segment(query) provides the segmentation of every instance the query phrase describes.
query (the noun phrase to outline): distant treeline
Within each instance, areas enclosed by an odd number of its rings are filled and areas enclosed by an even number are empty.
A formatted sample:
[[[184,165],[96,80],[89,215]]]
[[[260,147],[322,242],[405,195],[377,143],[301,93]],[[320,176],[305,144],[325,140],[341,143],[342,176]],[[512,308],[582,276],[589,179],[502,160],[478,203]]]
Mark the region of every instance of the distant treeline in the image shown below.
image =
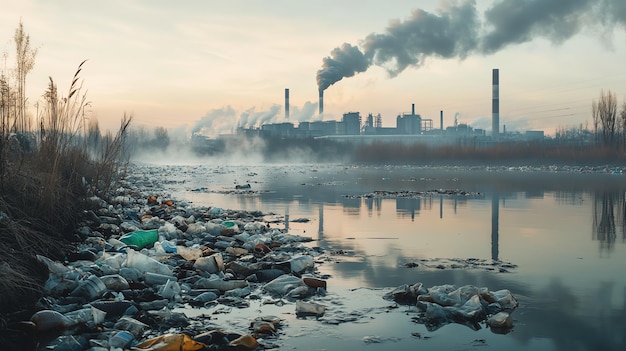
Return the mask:
[[[208,143],[195,145],[192,150],[199,156],[223,156],[247,154],[257,154],[266,162],[276,163],[287,162],[342,162],[380,164],[457,164],[461,165],[510,164],[566,164],[575,165],[626,164],[626,152],[620,147],[595,144],[584,139],[558,139],[474,144],[467,141],[452,145],[430,146],[422,143],[378,142],[363,144],[325,139],[304,138],[292,138],[261,136],[247,137],[242,135],[227,139],[213,139]]]
[[[514,143],[501,143],[485,147],[461,146],[453,145],[436,147],[432,147],[422,144],[407,145],[398,143],[374,143],[357,147],[353,157],[353,162],[364,163],[428,164],[457,164],[464,165],[475,164],[479,165],[490,164],[521,164],[525,165],[536,164],[569,164],[573,165],[582,164],[594,165],[601,164],[626,164],[626,151],[610,147],[590,145],[586,146],[567,145],[551,142],[516,142]]]

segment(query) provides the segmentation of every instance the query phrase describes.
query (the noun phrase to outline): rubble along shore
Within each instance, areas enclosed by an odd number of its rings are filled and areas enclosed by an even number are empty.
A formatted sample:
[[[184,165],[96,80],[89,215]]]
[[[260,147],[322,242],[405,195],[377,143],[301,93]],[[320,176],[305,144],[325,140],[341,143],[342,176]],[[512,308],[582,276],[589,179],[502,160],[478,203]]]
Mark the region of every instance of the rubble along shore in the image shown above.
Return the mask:
[[[41,345],[53,350],[94,350],[130,349],[159,350],[161,346],[178,344],[186,350],[257,349],[275,348],[281,326],[281,317],[262,315],[250,320],[250,328],[245,332],[230,330],[228,325],[217,328],[196,323],[175,309],[182,307],[200,308],[220,306],[247,308],[251,300],[265,299],[270,303],[292,303],[297,316],[323,317],[326,312],[325,306],[316,302],[316,298],[325,296],[330,277],[320,275],[315,267],[329,254],[322,249],[305,245],[311,238],[291,234],[281,228],[271,228],[261,212],[235,211],[212,207],[196,207],[158,195],[158,186],[150,179],[130,174],[116,191],[110,203],[99,198],[90,199],[98,203],[99,210],[90,213],[91,221],[78,229],[84,240],[64,262],[56,262],[40,255],[39,260],[48,268],[49,276],[44,288],[45,296],[38,305],[39,312],[20,324],[21,328],[37,335],[56,336]],[[424,309],[421,321],[427,322],[436,317],[438,326],[467,318],[477,323],[506,310],[510,311],[517,306],[508,291],[493,293],[484,288],[463,290],[477,293],[446,302],[444,310],[432,306],[440,306],[432,296],[459,294],[455,288],[410,288],[399,303],[405,302],[407,293]],[[123,238],[133,234],[157,233],[155,240],[142,247]],[[500,315],[504,328],[510,327],[510,318]],[[506,306],[499,304],[502,299],[508,301]]]

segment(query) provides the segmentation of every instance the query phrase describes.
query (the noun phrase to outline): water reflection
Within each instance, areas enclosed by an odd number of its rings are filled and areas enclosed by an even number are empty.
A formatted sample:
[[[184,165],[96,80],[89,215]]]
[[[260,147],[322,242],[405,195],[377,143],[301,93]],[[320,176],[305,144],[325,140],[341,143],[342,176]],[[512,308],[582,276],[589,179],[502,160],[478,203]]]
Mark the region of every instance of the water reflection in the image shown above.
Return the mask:
[[[622,232],[622,240],[626,242],[626,232],[624,231],[626,212],[624,193],[606,192],[599,192],[594,193],[593,206],[593,222],[592,239],[600,242],[600,251],[609,253],[613,250],[618,231]]]
[[[321,203],[317,205],[319,209],[318,212],[318,238],[319,240],[323,240],[324,217],[324,205],[325,204]]]
[[[416,212],[418,215],[421,208],[421,203],[422,199],[404,198],[398,198],[395,200],[396,204],[396,213],[399,218],[410,217],[411,221],[415,221]]]
[[[492,214],[491,219],[491,254],[492,260],[497,261],[499,260],[499,193],[495,191],[492,195],[492,205],[491,210]]]
[[[368,214],[368,216],[372,217],[373,210],[376,210],[377,216],[381,216],[381,212],[382,198],[378,197],[368,197],[364,199]]]
[[[439,218],[442,219],[443,219],[443,197],[441,194],[439,197]]]

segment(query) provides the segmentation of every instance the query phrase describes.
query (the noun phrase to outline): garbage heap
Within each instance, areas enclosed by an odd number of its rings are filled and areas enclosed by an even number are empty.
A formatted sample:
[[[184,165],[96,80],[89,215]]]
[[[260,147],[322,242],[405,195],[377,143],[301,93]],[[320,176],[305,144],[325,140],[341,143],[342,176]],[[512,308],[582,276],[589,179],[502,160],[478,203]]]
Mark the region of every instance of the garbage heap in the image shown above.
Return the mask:
[[[280,317],[260,316],[250,321],[249,331],[242,334],[227,330],[227,326],[207,330],[185,329],[190,323],[185,314],[172,311],[180,307],[200,307],[221,304],[236,307],[249,307],[248,300],[264,294],[297,300],[296,315],[324,315],[324,306],[299,300],[312,296],[325,294],[326,281],[315,273],[315,257],[321,252],[303,245],[312,238],[289,234],[283,229],[271,228],[260,212],[228,211],[218,208],[198,208],[125,189],[119,189],[120,194],[112,204],[102,203],[90,215],[94,222],[79,229],[85,240],[64,262],[53,261],[43,255],[37,258],[48,267],[49,276],[44,288],[45,296],[39,304],[40,310],[20,327],[29,329],[38,336],[52,334],[46,350],[85,350],[96,351],[126,349],[145,350],[205,350],[259,349],[270,348],[281,325]]]
[[[511,314],[519,304],[509,290],[505,289],[490,292],[487,287],[477,287],[470,285],[459,287],[452,285],[444,285],[427,288],[420,282],[411,285],[405,284],[384,295],[385,300],[393,300],[402,304],[415,304],[419,311],[418,317],[412,318],[414,322],[422,324],[431,332],[449,323],[456,323],[465,325],[474,330],[481,330],[481,323],[486,324],[494,333],[508,333],[513,326]]]

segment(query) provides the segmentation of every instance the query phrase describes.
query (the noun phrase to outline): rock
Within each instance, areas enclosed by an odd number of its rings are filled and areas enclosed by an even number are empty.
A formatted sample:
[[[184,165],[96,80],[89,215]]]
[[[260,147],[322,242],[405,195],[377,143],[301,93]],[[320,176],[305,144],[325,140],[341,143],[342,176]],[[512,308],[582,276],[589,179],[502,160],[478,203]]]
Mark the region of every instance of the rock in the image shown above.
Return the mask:
[[[253,350],[260,346],[259,345],[258,341],[252,336],[248,334],[246,334],[234,340],[229,343],[229,346],[234,347],[242,347],[246,349]]]
[[[312,303],[300,301],[296,301],[296,316],[315,316],[320,317],[324,315],[325,311],[325,306],[316,303]]]
[[[37,312],[31,317],[30,321],[35,324],[36,331],[41,332],[56,331],[60,331],[65,329],[71,322],[62,314],[58,312],[50,310],[42,310]]]
[[[492,316],[487,319],[487,325],[488,325],[492,328],[512,328],[513,324],[512,323],[512,318],[509,313],[505,312],[500,312]]]

